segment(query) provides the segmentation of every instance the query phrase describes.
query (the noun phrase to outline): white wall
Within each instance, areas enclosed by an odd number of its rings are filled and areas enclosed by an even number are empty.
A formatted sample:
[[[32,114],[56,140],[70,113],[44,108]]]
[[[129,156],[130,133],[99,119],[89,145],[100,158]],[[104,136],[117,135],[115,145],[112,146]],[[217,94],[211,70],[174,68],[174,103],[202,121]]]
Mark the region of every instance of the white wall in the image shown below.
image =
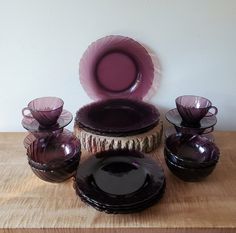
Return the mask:
[[[0,120],[0,131],[24,131],[21,125],[21,110],[31,99],[41,96],[55,95],[64,99],[66,108],[75,114],[76,110],[91,101],[80,85],[78,74],[78,63],[83,53],[91,42],[101,37],[112,34],[118,34],[131,37],[148,46],[157,54],[160,60],[162,69],[161,84],[158,91],[151,101],[165,111],[175,106],[174,100],[176,96],[184,94],[195,94],[208,97],[219,109],[217,129],[224,130],[236,130],[236,0],[230,0],[19,0],[0,0],[0,105],[1,109]]]

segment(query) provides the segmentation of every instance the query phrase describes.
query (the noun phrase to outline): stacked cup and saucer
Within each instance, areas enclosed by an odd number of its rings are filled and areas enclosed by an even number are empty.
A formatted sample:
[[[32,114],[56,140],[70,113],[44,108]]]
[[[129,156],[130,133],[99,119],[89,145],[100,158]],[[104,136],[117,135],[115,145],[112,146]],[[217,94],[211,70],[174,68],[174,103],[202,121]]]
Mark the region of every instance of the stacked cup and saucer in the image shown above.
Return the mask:
[[[216,115],[218,111],[216,107],[212,105],[211,101],[204,97],[191,95],[184,95],[176,98],[176,108],[171,110],[166,113],[166,119],[175,127],[169,128],[165,131],[165,146],[164,150],[165,158],[168,167],[172,172],[175,175],[181,179],[187,181],[198,181],[208,176],[214,170],[219,158],[219,150],[215,144],[213,143],[214,139],[213,135],[211,134],[217,121]]]
[[[74,175],[78,166],[81,152],[80,147],[80,141],[68,130],[64,128],[72,121],[73,117],[71,113],[63,108],[64,104],[63,100],[57,97],[42,97],[30,101],[27,107],[23,108],[22,112],[23,116],[22,125],[29,133],[24,140],[24,146],[27,151],[28,162],[33,172],[40,178],[45,181],[52,182],[62,182],[68,179]]]

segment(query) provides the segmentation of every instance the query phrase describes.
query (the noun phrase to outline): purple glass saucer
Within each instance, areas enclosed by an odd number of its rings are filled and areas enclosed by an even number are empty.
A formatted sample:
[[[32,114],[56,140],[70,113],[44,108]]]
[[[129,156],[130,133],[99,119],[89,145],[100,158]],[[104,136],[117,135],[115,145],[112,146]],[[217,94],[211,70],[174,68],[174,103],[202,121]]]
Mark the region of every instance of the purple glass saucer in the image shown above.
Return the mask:
[[[90,97],[95,100],[99,100],[107,98],[127,98],[142,99],[147,94],[151,87],[154,77],[154,66],[151,58],[146,49],[136,41],[127,37],[115,35],[111,35],[100,39],[92,43],[85,52],[80,62],[79,75],[80,73],[80,81],[85,90]]]
[[[165,138],[167,138],[172,135],[177,134],[181,134],[181,132],[177,132],[175,128],[174,127],[170,127],[166,129],[165,130]],[[203,137],[206,137],[209,141],[214,142],[215,138],[214,140],[214,137],[212,133],[205,133],[200,135]]]
[[[134,100],[128,99],[111,99],[100,101],[87,105],[82,108],[77,112],[75,121],[80,127],[92,132],[100,135],[115,136],[125,136],[140,133],[148,130],[154,127],[158,124],[160,115],[158,111],[154,106],[141,101]]]
[[[72,120],[73,118],[72,114],[68,111],[67,110],[63,110],[62,113],[58,119],[56,124],[50,127],[44,128],[41,127],[38,121],[33,118],[30,118],[24,117],[22,121],[22,126],[27,130],[31,132],[35,132],[50,131],[56,131],[61,129],[68,125]]]
[[[149,206],[148,203],[153,203],[151,201],[160,199],[164,191],[165,177],[162,168],[153,160],[142,153],[137,151],[119,150],[109,151],[101,152],[90,157],[81,164],[78,169],[74,186],[78,195],[84,198],[82,199],[94,207],[103,211],[120,213],[138,210],[142,207],[145,208]]]
[[[190,131],[194,131],[195,133],[199,134],[203,133],[206,129],[213,127],[217,122],[217,119],[215,115],[211,116],[203,117],[198,126],[194,127],[185,126],[183,123],[183,121],[177,109],[172,109],[167,112],[165,116],[168,121],[175,126],[175,127],[178,132],[178,129]]]

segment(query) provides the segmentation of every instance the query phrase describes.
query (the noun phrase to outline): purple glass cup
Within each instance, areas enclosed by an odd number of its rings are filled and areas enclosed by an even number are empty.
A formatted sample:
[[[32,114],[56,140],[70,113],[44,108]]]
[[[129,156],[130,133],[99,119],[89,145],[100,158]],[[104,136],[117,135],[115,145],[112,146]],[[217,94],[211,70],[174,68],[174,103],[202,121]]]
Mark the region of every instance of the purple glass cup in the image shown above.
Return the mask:
[[[177,109],[183,120],[187,125],[197,125],[203,117],[209,117],[217,114],[218,110],[214,105],[213,107],[211,101],[205,98],[200,96],[188,95],[184,95],[176,98],[176,101],[175,99]],[[212,108],[214,112],[209,112]]]
[[[42,97],[32,100],[28,105],[28,106],[22,109],[22,114],[24,117],[36,119],[42,127],[48,127],[56,124],[58,119],[62,112],[64,103],[63,100],[57,97]],[[32,114],[26,114],[26,111],[28,111]]]

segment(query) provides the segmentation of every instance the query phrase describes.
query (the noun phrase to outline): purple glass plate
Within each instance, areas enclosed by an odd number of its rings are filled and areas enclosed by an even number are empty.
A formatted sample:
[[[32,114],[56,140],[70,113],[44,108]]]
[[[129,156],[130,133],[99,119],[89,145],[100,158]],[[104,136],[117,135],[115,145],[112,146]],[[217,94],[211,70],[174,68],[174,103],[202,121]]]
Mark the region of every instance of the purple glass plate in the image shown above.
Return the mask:
[[[80,81],[85,90],[90,97],[95,100],[99,100],[107,98],[127,98],[142,99],[148,92],[152,85],[154,77],[154,66],[151,58],[146,49],[136,41],[127,37],[116,35],[112,35],[100,39],[92,43],[85,52],[80,62],[79,75],[80,73]]]
[[[82,128],[84,128],[89,131],[95,132],[96,134],[114,136],[126,136],[131,134],[143,132],[154,127],[158,124],[160,115],[157,109],[153,105],[140,101],[128,99],[111,99],[100,101],[87,105],[82,108],[77,112],[75,122]]]
[[[200,133],[201,131],[203,132],[207,129],[212,127],[217,123],[217,119],[215,115],[211,116],[203,117],[198,126],[194,127],[185,126],[183,123],[183,121],[177,109],[176,108],[171,110],[170,110],[165,114],[166,118],[170,123],[179,128],[183,128],[182,129],[186,128],[186,130],[190,130],[192,129],[193,131],[197,129]]]
[[[178,133],[174,127],[170,127],[166,129],[165,132],[165,138],[167,138],[172,135],[181,134],[179,131]],[[214,142],[215,139],[214,138],[213,134],[209,133],[204,134],[206,133],[200,135],[203,137],[206,137],[209,141]]]
[[[133,206],[124,207],[118,206],[109,206],[94,202],[94,201],[90,199],[85,195],[83,194],[76,184],[76,182],[74,182],[74,189],[75,189],[77,194],[80,198],[82,201],[96,209],[96,210],[105,212],[109,214],[125,214],[142,211],[143,210],[153,205],[161,199],[164,194],[166,185],[165,182],[163,183],[162,187],[158,193],[148,200]]]
[[[165,181],[164,174],[162,168],[154,161],[142,153],[137,151],[119,150],[109,151],[101,152],[90,157],[79,166],[76,177],[76,186],[78,186],[79,192],[91,202],[97,205],[115,209],[124,208],[132,208],[150,200],[159,193],[160,194]]]
[[[72,114],[68,111],[67,110],[63,110],[62,113],[58,119],[56,124],[50,127],[44,128],[40,127],[40,125],[38,121],[32,118],[30,118],[24,117],[22,121],[22,126],[27,130],[31,132],[40,132],[45,131],[43,132],[52,131],[56,131],[63,128],[69,124],[72,120],[73,118]]]

